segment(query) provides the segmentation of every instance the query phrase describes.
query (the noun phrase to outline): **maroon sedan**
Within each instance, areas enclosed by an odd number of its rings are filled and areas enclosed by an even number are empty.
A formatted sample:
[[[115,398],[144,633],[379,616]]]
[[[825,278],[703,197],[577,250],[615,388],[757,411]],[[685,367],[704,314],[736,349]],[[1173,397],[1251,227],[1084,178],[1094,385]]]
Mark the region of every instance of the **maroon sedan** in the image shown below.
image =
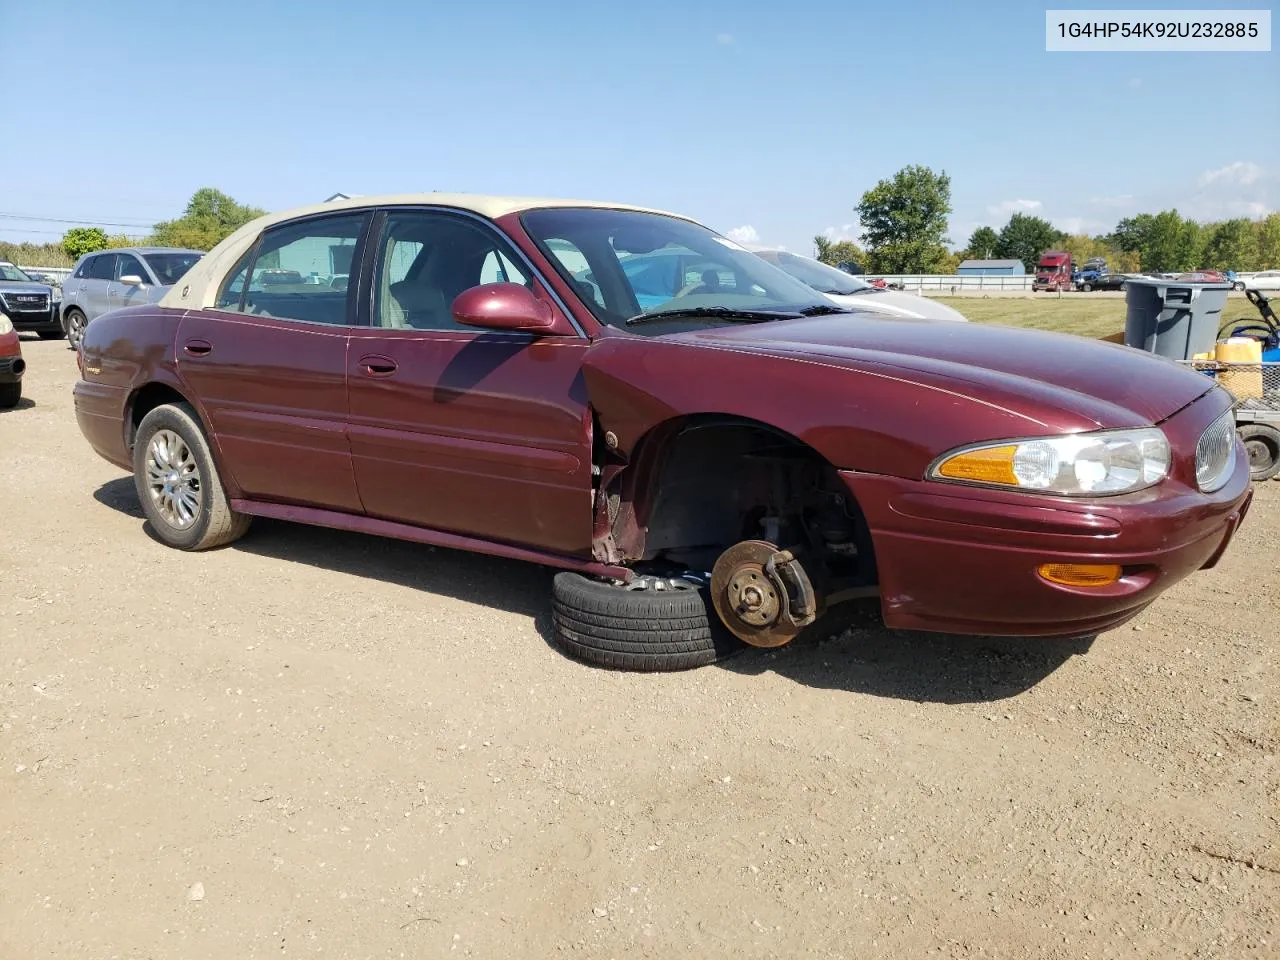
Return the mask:
[[[208,253],[158,305],[115,310],[87,326],[74,395],[79,428],[99,455],[131,472],[155,535],[180,550],[208,549],[241,537],[254,516],[281,518],[522,559],[556,567],[553,614],[558,642],[583,660],[632,669],[676,669],[709,662],[737,645],[781,646],[836,602],[878,596],[888,628],[1047,637],[1092,635],[1128,620],[1179,579],[1217,563],[1250,502],[1248,462],[1231,420],[1231,397],[1206,376],[1122,346],[1044,332],[891,317],[841,308],[736,243],[683,217],[621,205],[429,194],[340,201],[255,220]]]

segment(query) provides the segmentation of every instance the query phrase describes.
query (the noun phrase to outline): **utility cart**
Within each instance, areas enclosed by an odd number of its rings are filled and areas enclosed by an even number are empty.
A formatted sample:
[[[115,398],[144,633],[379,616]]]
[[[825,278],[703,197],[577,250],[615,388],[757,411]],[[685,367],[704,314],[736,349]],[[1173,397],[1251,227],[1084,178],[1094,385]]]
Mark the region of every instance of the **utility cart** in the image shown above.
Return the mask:
[[[1259,309],[1260,321],[1229,321],[1218,330],[1218,337],[1250,338],[1261,342],[1261,362],[1240,362],[1213,360],[1194,360],[1184,361],[1215,379],[1236,398],[1235,415],[1237,430],[1248,451],[1252,480],[1259,481],[1280,476],[1280,322],[1267,297],[1257,290],[1247,289],[1246,296]]]

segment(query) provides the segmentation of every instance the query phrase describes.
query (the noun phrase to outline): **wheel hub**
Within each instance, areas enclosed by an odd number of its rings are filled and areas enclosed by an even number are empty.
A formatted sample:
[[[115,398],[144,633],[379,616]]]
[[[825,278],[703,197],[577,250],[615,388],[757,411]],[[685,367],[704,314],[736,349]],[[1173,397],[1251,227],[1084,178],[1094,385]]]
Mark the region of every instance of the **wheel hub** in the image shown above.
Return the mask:
[[[712,601],[720,618],[730,631],[749,645],[769,648],[781,646],[793,640],[802,627],[790,614],[790,596],[776,565],[779,557],[789,558],[783,562],[795,562],[772,543],[761,540],[747,540],[734,545],[721,554],[712,571],[711,584]]]

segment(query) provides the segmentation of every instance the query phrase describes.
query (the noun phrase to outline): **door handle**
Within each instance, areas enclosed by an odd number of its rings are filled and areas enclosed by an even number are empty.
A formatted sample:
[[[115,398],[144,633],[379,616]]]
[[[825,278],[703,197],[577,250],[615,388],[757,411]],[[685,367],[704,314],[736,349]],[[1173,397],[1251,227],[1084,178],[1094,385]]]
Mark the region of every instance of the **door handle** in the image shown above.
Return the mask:
[[[203,356],[207,355],[211,352],[212,346],[209,342],[197,339],[187,341],[184,347],[184,351],[188,354],[194,356]]]
[[[388,377],[395,373],[398,367],[395,361],[384,356],[370,355],[361,358],[359,362],[360,368],[367,376],[376,377]]]

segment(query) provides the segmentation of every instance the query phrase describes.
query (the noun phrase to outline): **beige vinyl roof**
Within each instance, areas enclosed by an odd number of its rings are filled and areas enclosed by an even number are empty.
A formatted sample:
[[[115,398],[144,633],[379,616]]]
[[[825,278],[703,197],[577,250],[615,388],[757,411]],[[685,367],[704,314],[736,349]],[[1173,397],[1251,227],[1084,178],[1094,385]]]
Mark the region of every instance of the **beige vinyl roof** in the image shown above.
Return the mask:
[[[491,220],[516,212],[539,208],[568,207],[615,209],[662,214],[687,219],[681,215],[660,210],[621,203],[538,197],[509,197],[435,192],[358,196],[299,207],[265,215],[242,226],[206,253],[160,301],[160,306],[184,309],[202,309],[211,307],[216,299],[221,281],[264,229],[279,223],[307,215],[378,206],[430,205],[470,211]]]

